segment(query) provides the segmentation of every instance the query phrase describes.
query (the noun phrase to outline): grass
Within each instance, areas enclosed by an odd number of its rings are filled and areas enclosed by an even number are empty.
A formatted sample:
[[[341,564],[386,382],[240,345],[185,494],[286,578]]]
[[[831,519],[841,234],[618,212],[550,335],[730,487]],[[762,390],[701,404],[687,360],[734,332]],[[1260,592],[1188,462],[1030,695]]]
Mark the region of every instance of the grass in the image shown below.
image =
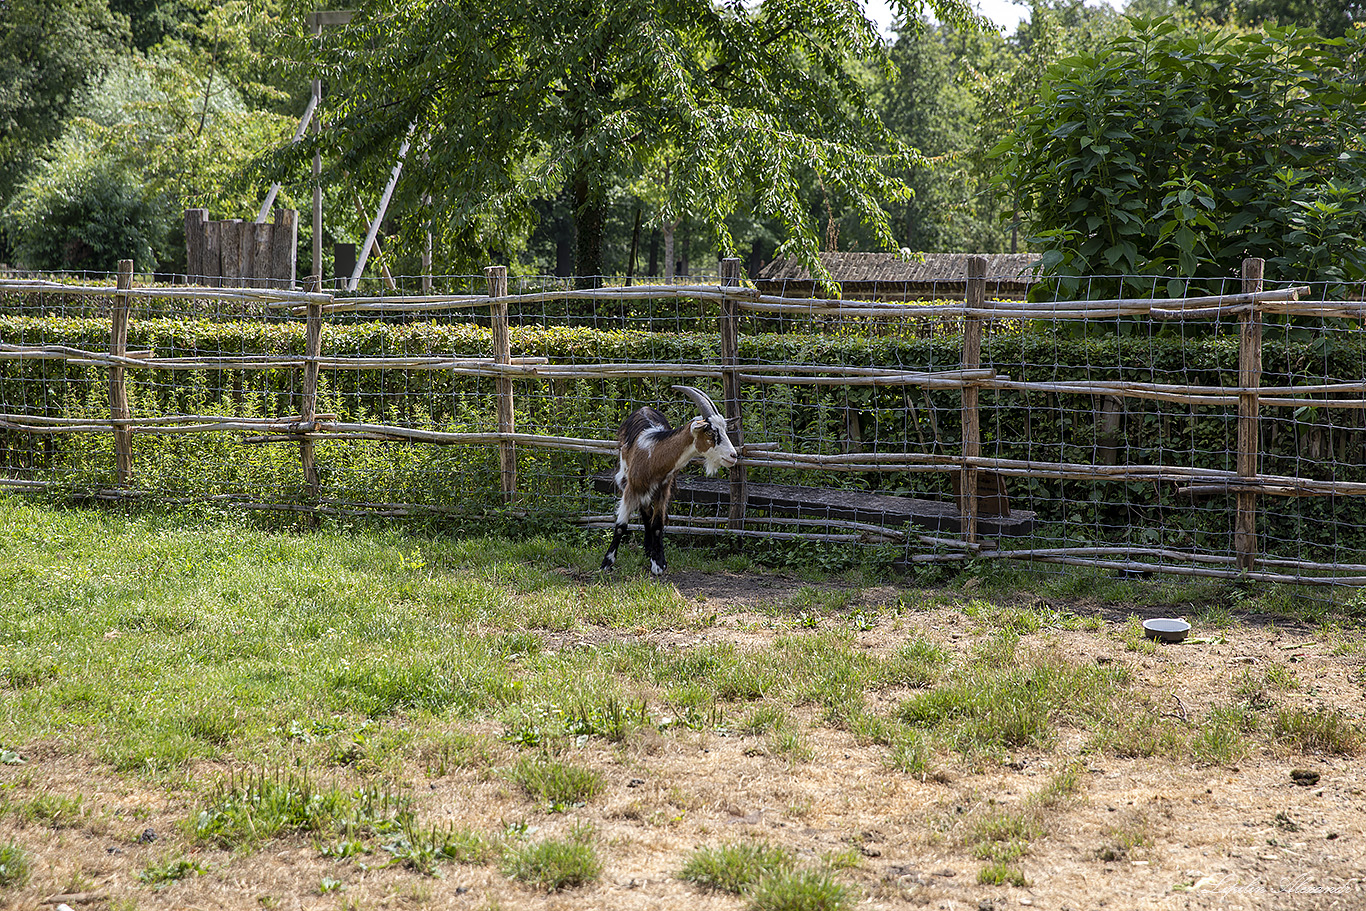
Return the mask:
[[[1336,755],[1353,755],[1361,749],[1363,742],[1363,731],[1361,726],[1350,719],[1340,709],[1319,708],[1310,709],[1297,708],[1278,710],[1272,726],[1272,735],[1277,742],[1301,753],[1324,753]]]
[[[1145,702],[1145,688],[1124,668],[1164,660],[1135,627],[1079,617],[1047,603],[1073,588],[1090,599],[1141,598],[1149,590],[1195,614],[1176,588],[1090,574],[1051,576],[1025,596],[986,573],[972,590],[919,593],[874,606],[820,577],[752,622],[773,632],[738,646],[720,633],[732,620],[645,573],[594,574],[595,551],[552,539],[459,538],[380,526],[269,529],[235,516],[95,512],[0,498],[0,692],[0,762],[20,764],[35,742],[72,742],[125,777],[185,789],[193,807],[182,828],[187,853],[169,853],[144,870],[147,885],[165,885],[203,872],[178,863],[206,845],[245,855],[277,839],[303,839],[336,863],[397,867],[435,878],[446,864],[500,865],[507,876],[548,893],[595,882],[611,844],[582,824],[565,834],[527,838],[537,825],[563,834],[565,815],[601,812],[618,780],[655,781],[651,750],[723,737],[738,738],[741,753],[795,765],[816,760],[836,730],[901,774],[950,783],[958,765],[978,768],[1050,748],[1070,729],[1084,751],[1227,766],[1270,745],[1284,751],[1352,755],[1362,750],[1362,725],[1333,708],[1279,708],[1274,698],[1317,699],[1313,679],[1279,666],[1242,674],[1213,706]],[[854,903],[850,888],[832,879],[834,859],[808,871],[784,848],[742,841],[697,850],[678,875],[696,886],[742,896],[755,909],[843,908]],[[1084,786],[1084,767],[1067,763],[1025,800],[962,817],[955,844],[980,864],[980,883],[1024,883],[1021,861],[1047,833],[1049,811],[1066,805]],[[419,816],[411,789],[423,773],[486,783],[532,821],[498,836]],[[9,824],[59,830],[110,824],[89,798],[42,792],[31,782],[0,791],[0,813]],[[1056,640],[1076,628],[1111,637],[1100,663],[1060,651]],[[0,885],[21,883],[35,868],[21,843],[0,844]],[[672,826],[691,800],[654,805],[644,787],[630,817]],[[922,609],[956,613],[948,631],[920,622]],[[1334,619],[1334,641],[1355,642],[1360,624]],[[597,771],[602,755],[642,769]],[[712,564],[695,554],[682,558],[701,566],[737,566],[734,555]],[[214,767],[240,770],[222,780],[199,774]],[[1205,585],[1202,599],[1235,603]],[[792,819],[812,810],[793,797]]]
[[[320,786],[306,774],[260,771],[234,776],[218,784],[205,805],[188,823],[188,833],[193,840],[229,849],[251,849],[268,840],[286,834],[326,835],[399,829],[412,815],[409,803],[405,796],[385,788],[346,789],[336,785]]]
[[[24,886],[30,878],[32,863],[28,854],[22,846],[15,841],[0,844],[0,888],[16,888]]]
[[[585,885],[596,881],[602,873],[602,863],[592,842],[593,834],[591,827],[581,825],[575,827],[565,838],[551,838],[511,845],[503,857],[503,871],[511,878],[549,893]]]
[[[755,886],[747,906],[748,911],[846,911],[855,905],[855,897],[852,889],[824,871],[807,870],[786,872],[763,878]]]
[[[184,878],[200,875],[207,872],[206,868],[194,860],[180,856],[169,856],[148,865],[138,874],[138,880],[143,884],[159,889]]]
[[[572,806],[583,804],[601,791],[604,786],[603,778],[598,772],[545,756],[527,756],[520,759],[507,773],[508,777],[522,788],[528,796],[539,801],[552,812],[562,812]]]
[[[1096,720],[1107,717],[1113,709],[1113,701],[1125,680],[1122,670],[1073,664],[1057,655],[1041,654],[1014,661],[1013,633],[988,640],[976,657],[941,684],[905,699],[898,708],[895,716],[906,725],[929,732],[939,742],[969,756],[1006,754],[1013,750],[1049,744],[1059,721],[1063,717]]]
[[[758,841],[736,841],[715,846],[699,848],[693,852],[679,873],[679,877],[701,888],[713,891],[741,894],[750,889],[765,877],[780,874],[793,869],[796,860],[789,850]]]
[[[404,821],[401,830],[382,846],[396,862],[425,875],[437,875],[439,863],[451,863],[481,865],[489,861],[494,855],[495,843],[482,833],[453,826],[420,826],[410,819]]]

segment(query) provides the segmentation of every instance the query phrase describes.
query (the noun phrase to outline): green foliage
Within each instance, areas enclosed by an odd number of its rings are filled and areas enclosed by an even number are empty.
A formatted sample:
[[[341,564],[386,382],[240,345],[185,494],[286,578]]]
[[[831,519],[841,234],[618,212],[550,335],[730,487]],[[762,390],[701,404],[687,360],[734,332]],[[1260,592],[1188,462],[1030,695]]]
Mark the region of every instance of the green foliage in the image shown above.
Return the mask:
[[[104,0],[8,0],[0,9],[0,205],[6,201],[38,150],[61,134],[64,119],[84,88],[96,80],[127,38],[127,25],[111,13]]]
[[[1002,641],[987,641],[988,649],[975,663],[948,682],[912,696],[900,703],[896,717],[907,725],[933,733],[939,740],[968,755],[999,754],[1050,742],[1062,718],[1104,718],[1111,712],[1111,700],[1119,684],[1114,673],[1093,667],[1073,665],[1056,657],[1037,657],[1017,667],[1009,652],[1001,652]]]
[[[394,861],[426,875],[437,875],[437,863],[483,864],[491,857],[493,848],[488,839],[479,832],[453,827],[420,827],[410,819],[405,819],[401,828],[383,847],[393,856]]]
[[[130,169],[81,135],[71,134],[52,146],[46,156],[20,186],[12,202],[0,215],[21,262],[36,269],[115,271],[120,259],[133,258],[135,262],[152,268],[167,256],[172,219],[167,200],[148,187],[136,170]]]
[[[753,6],[640,1],[510,5],[480,0],[439,2],[363,2],[349,28],[297,43],[296,54],[323,73],[343,107],[331,130],[316,143],[341,151],[328,165],[332,172],[382,184],[406,136],[418,142],[423,154],[409,156],[392,212],[421,213],[407,220],[402,234],[411,248],[430,224],[450,258],[488,239],[502,247],[526,226],[532,199],[572,198],[577,230],[575,275],[601,275],[604,203],[614,183],[646,178],[664,190],[657,218],[670,226],[686,215],[708,224],[718,250],[730,256],[735,246],[726,218],[747,198],[757,214],[779,223],[791,251],[819,271],[817,231],[798,191],[811,174],[855,208],[882,245],[893,244],[884,203],[906,197],[906,188],[889,169],[915,156],[879,123],[863,79],[865,61],[885,65],[884,47],[860,5],[850,0],[772,0]],[[980,21],[963,0],[927,0],[942,17],[963,27]],[[314,146],[306,142],[284,158],[299,170]],[[420,206],[424,195],[436,200],[432,209]]]
[[[170,856],[148,865],[138,875],[138,881],[159,889],[190,876],[200,875],[208,871],[198,861],[178,856]]]
[[[1366,81],[1359,79],[1365,32],[1331,43],[1312,33],[1270,28],[1247,34],[1212,28],[1183,29],[1168,19],[1129,19],[1130,29],[1097,47],[1079,50],[1048,68],[1040,101],[1028,109],[1023,123],[993,150],[1007,168],[1002,178],[1031,222],[1045,273],[1059,277],[1056,286],[1041,285],[1037,293],[1075,294],[1086,275],[1136,276],[1128,293],[1183,295],[1192,276],[1230,276],[1245,255],[1266,258],[1269,273],[1335,282],[1366,278],[1366,256],[1357,240],[1366,229],[1366,152],[1354,127],[1366,105]],[[1088,284],[1098,294],[1115,293],[1118,287]]]
[[[271,0],[234,0],[211,4],[201,0],[170,0],[159,5],[134,3],[135,26],[159,32],[160,40],[144,54],[109,55],[60,101],[66,118],[55,118],[47,127],[48,147],[25,146],[23,182],[0,187],[4,228],[20,261],[30,268],[110,270],[123,258],[132,258],[140,270],[183,270],[182,209],[207,206],[216,217],[254,217],[260,202],[260,185],[243,179],[249,162],[292,132],[293,118],[274,113],[269,107],[288,104],[288,95],[275,86],[283,78],[266,53],[279,24]],[[45,21],[44,45],[61,46],[65,25]],[[282,206],[291,202],[288,186],[280,198]],[[0,142],[0,169],[5,154]],[[34,91],[56,91],[45,85]]]
[[[1265,23],[1313,28],[1326,37],[1341,37],[1353,28],[1353,24],[1361,22],[1366,14],[1366,6],[1359,0],[1149,0],[1132,6],[1156,6],[1160,9],[1189,10],[1192,15],[1221,24],[1230,24],[1245,27],[1254,27]]]
[[[1237,382],[1237,343],[1231,332],[1194,337],[1151,335],[1062,338],[1040,334],[996,335],[984,342],[984,359],[1022,381],[1109,380],[1144,382],[1175,376],[1194,386],[1226,386]],[[496,451],[480,446],[406,446],[359,440],[320,442],[316,450],[324,498],[343,502],[424,504],[500,521]],[[1233,501],[1217,501],[1193,510],[1171,485],[1013,479],[1010,491],[1061,532],[1088,541],[1104,527],[1135,543],[1223,546]],[[249,445],[233,434],[145,435],[134,437],[134,461],[140,487],[176,496],[250,495],[260,502],[314,503],[301,483],[296,448],[288,444]],[[319,409],[347,421],[394,424],[440,431],[490,430],[489,384],[437,371],[374,370],[325,374]],[[984,438],[1002,458],[1039,459],[1042,446],[1063,462],[1090,463],[1101,441],[1091,396],[985,391],[980,398]],[[259,371],[130,371],[133,412],[147,416],[171,414],[277,415],[297,412],[297,372]],[[1120,459],[1130,464],[1180,464],[1231,471],[1235,425],[1230,409],[1215,405],[1174,409],[1160,402],[1127,403]],[[606,439],[633,403],[670,400],[666,381],[588,380],[519,386],[517,426],[528,432]],[[793,333],[744,336],[741,357],[757,362],[936,368],[958,364],[961,343],[953,334],[924,338]],[[513,329],[514,351],[568,362],[643,360],[702,364],[714,358],[716,335],[703,332],[644,333],[526,325]],[[128,345],[171,357],[194,353],[297,355],[303,351],[303,326],[296,322],[211,321],[154,317],[134,319]],[[846,407],[839,389],[770,387],[746,401],[747,433],[788,450],[837,453]],[[1262,442],[1265,473],[1366,481],[1366,472],[1350,456],[1355,427],[1329,412],[1293,414],[1273,423]],[[108,416],[107,387],[101,370],[44,359],[0,363],[0,398],[15,410],[63,417]],[[324,331],[324,355],[389,356],[444,354],[485,356],[490,330],[474,324],[338,322]],[[50,440],[0,430],[6,467],[20,476],[49,479],[74,492],[110,484],[114,458],[109,434],[71,435]],[[1366,355],[1360,336],[1294,327],[1266,328],[1263,385],[1298,385],[1308,377],[1360,377]],[[611,502],[582,479],[609,468],[606,458],[519,449],[526,505],[547,515],[604,512]],[[859,405],[867,438],[956,446],[958,394],[935,390],[926,397],[939,416],[935,425],[922,399],[892,387],[870,390]],[[1260,520],[1269,541],[1295,540],[1326,548],[1366,545],[1366,523],[1347,520],[1366,504],[1305,498]],[[0,316],[0,340],[100,350],[108,345],[108,323],[101,319]],[[752,560],[835,570],[868,563],[867,547],[823,547],[805,540],[749,550]],[[881,489],[915,495],[949,493],[928,475],[877,477]],[[584,723],[605,736],[617,736],[631,720],[630,705],[618,706],[618,719],[591,715],[606,704],[591,707]],[[572,624],[578,608],[546,603],[534,608],[533,626]],[[754,479],[799,484],[809,475],[768,470]],[[370,698],[384,689],[376,682],[337,690]],[[364,711],[382,714],[407,707],[380,699]],[[833,485],[866,486],[865,478],[842,475],[826,479]],[[23,678],[42,669],[15,667]]]

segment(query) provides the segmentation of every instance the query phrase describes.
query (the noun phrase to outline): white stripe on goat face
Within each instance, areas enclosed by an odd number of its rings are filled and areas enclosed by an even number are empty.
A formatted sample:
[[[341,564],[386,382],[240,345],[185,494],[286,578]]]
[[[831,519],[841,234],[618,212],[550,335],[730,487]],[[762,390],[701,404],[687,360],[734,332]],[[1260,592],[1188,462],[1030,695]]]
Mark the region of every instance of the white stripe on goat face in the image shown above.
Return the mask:
[[[703,457],[705,470],[708,475],[715,475],[721,468],[734,466],[738,460],[738,454],[727,433],[724,419],[718,415],[714,415],[709,418],[698,418],[693,421],[692,428],[697,447]]]

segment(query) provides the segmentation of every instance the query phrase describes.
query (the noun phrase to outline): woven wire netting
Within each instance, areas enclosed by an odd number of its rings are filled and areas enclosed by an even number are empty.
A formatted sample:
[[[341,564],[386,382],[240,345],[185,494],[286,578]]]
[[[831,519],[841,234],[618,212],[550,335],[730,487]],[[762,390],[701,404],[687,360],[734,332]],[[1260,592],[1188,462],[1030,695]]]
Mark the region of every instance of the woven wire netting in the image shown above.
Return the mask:
[[[317,394],[316,485],[303,476],[296,422],[304,407],[304,308],[232,299],[133,299],[127,351],[140,359],[196,358],[197,366],[125,369],[132,416],[133,475],[120,486],[109,427],[109,366],[81,355],[109,351],[110,295],[4,292],[0,300],[0,466],[5,486],[175,500],[221,499],[286,509],[606,519],[614,507],[610,445],[591,451],[516,445],[517,492],[503,497],[498,443],[395,438],[393,428],[436,434],[496,433],[497,379],[486,371],[456,369],[492,354],[492,318],[485,276],[443,276],[434,293],[467,297],[449,308],[405,309],[421,296],[421,277],[399,277],[399,291],[371,288],[335,301],[359,306],[325,313]],[[992,379],[978,387],[983,483],[1000,494],[979,501],[980,544],[1049,560],[1090,559],[1123,568],[1234,572],[1240,314],[1198,319],[1023,317],[1000,300],[1005,317],[984,320],[980,364]],[[751,299],[739,319],[739,371],[749,500],[743,532],[748,535],[828,537],[915,562],[965,558],[955,486],[963,450],[963,383],[948,378],[963,366],[964,316],[943,308],[953,288],[902,288],[886,297],[911,301],[892,314],[801,305],[809,287],[777,309]],[[585,280],[512,276],[508,290],[516,433],[609,444],[626,413],[648,403],[679,423],[696,412],[670,385],[696,385],[723,407],[717,276],[680,279],[717,294],[653,291],[659,279],[565,296]],[[1366,502],[1350,484],[1366,482],[1366,390],[1304,391],[1298,387],[1362,383],[1366,370],[1361,321],[1344,317],[1262,314],[1261,388],[1292,390],[1261,397],[1256,441],[1261,476],[1302,481],[1256,497],[1259,571],[1351,578],[1365,575]],[[729,484],[693,469],[682,477],[670,516],[679,531],[727,535]],[[1035,303],[1171,297],[1167,279],[1108,277],[1033,295]],[[1360,302],[1363,286],[1293,283],[1310,287],[1301,300]],[[1239,280],[1215,278],[1177,293],[1236,294]]]

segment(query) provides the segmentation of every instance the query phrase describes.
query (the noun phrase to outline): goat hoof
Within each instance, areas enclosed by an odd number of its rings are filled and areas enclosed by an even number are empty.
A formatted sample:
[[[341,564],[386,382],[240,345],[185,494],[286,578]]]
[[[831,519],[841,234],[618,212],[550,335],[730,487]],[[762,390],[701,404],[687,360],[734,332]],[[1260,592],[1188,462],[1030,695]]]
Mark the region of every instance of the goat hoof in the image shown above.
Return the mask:
[[[666,572],[667,568],[666,564],[651,560],[651,571],[653,575],[658,576],[662,575]]]

